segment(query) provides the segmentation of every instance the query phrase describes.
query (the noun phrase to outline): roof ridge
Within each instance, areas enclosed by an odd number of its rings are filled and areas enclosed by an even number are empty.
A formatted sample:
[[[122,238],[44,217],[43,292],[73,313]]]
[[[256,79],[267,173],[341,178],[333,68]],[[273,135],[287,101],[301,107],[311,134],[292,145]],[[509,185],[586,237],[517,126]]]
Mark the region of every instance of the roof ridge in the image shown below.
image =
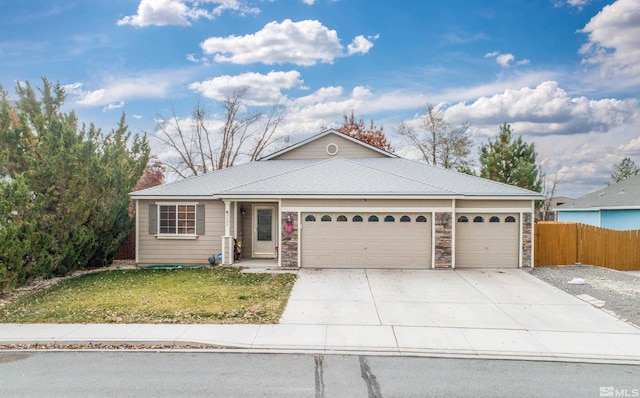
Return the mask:
[[[354,163],[366,168],[380,172],[390,175],[417,183],[431,188],[440,189],[444,191],[449,192],[453,194],[460,194],[460,192],[453,191],[449,189],[441,187],[420,181],[414,178],[404,176],[374,167],[360,163],[353,159],[344,159]],[[393,159],[397,159],[408,160],[403,158],[398,157]]]
[[[287,170],[283,172],[276,174],[269,175],[268,177],[244,183],[224,190],[217,193],[218,195],[228,191],[234,190],[242,187],[254,184],[272,179],[308,168],[315,165],[329,161],[335,158],[330,158],[328,159],[318,159],[318,161],[307,164],[303,166]],[[270,160],[270,162],[287,162],[293,160]],[[292,161],[297,161],[296,159]]]

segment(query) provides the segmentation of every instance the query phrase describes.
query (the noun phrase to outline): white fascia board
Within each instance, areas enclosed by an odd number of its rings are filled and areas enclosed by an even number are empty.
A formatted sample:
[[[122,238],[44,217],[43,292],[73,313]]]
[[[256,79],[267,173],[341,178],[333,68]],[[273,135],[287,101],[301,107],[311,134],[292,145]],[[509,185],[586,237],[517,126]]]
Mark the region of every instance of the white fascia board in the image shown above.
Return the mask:
[[[450,200],[454,199],[463,200],[493,200],[498,201],[529,200],[538,200],[538,198],[532,197],[508,196],[467,197],[463,195],[359,195],[355,194],[343,195],[320,195],[314,194],[306,195],[284,194],[286,195],[259,194],[241,195],[223,194],[213,196],[212,199],[229,199],[241,201],[256,200],[261,200],[275,201],[283,199],[315,199],[319,200],[350,199],[395,199],[408,200],[412,199],[423,200]]]
[[[318,207],[296,206],[294,207],[283,207],[283,211],[295,212],[316,213],[320,212],[333,213],[343,212],[348,213],[425,213],[429,213],[445,211],[453,211],[452,207],[436,207],[432,206],[418,207],[359,207],[355,206],[347,207]]]
[[[332,199],[330,200],[339,199],[409,199],[432,200],[439,200],[444,199],[448,200],[453,199],[451,195],[444,196],[440,195],[435,196],[417,195],[272,195],[267,194],[263,195],[217,195],[213,198],[222,199],[232,199],[241,201],[265,199],[264,200],[276,201],[280,199],[312,199],[321,200]]]
[[[218,200],[221,198],[214,197],[209,195],[207,196],[190,196],[178,195],[174,196],[164,195],[151,195],[149,196],[132,196],[132,200],[166,200],[174,202],[182,200],[186,201],[203,200]]]
[[[555,211],[589,211],[612,210],[640,210],[640,206],[599,206],[599,207],[577,208],[556,208]]]
[[[461,195],[461,197],[457,197],[458,199],[471,200],[531,200],[535,201],[539,200],[543,200],[544,198],[543,196],[525,195],[521,196],[515,195],[506,195],[502,196],[496,195],[478,196],[474,195],[475,196],[469,196]]]

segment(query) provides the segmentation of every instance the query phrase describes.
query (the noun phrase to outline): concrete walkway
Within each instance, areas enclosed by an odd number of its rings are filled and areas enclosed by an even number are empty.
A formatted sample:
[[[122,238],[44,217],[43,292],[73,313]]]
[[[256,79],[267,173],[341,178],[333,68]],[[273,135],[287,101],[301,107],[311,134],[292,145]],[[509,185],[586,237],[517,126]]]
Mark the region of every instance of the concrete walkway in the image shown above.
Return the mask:
[[[332,353],[341,352],[486,358],[608,362],[640,364],[640,329],[626,323],[586,302],[559,290],[520,270],[399,271],[395,270],[302,270],[279,325],[199,325],[99,324],[0,324],[0,344],[83,344],[87,343],[120,344],[138,343],[172,345],[200,344],[255,351]]]

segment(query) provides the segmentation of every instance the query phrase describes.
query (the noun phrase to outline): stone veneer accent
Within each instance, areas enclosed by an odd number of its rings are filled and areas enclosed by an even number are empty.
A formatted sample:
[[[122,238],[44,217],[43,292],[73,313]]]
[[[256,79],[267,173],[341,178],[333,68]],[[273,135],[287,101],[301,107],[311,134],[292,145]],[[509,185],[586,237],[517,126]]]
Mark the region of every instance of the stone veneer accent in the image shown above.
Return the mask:
[[[280,252],[281,258],[281,267],[298,267],[298,250],[299,234],[298,212],[282,212],[281,217],[281,221],[282,239]],[[292,219],[293,223],[293,231],[289,233],[285,231],[285,223],[289,215]]]
[[[435,268],[452,268],[452,213],[446,212],[435,213]]]
[[[532,213],[523,213],[522,222],[522,267],[531,267],[533,263],[532,251],[533,241],[533,232],[532,217]]]

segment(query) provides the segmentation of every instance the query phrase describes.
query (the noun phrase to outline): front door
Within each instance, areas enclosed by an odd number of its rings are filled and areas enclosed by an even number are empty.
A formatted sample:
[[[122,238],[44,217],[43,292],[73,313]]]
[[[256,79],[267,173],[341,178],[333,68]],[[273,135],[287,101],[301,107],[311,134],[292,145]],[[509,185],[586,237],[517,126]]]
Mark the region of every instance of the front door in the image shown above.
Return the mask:
[[[276,257],[277,236],[276,231],[276,206],[272,205],[258,205],[253,207],[253,222],[252,257],[257,258],[272,258]]]

